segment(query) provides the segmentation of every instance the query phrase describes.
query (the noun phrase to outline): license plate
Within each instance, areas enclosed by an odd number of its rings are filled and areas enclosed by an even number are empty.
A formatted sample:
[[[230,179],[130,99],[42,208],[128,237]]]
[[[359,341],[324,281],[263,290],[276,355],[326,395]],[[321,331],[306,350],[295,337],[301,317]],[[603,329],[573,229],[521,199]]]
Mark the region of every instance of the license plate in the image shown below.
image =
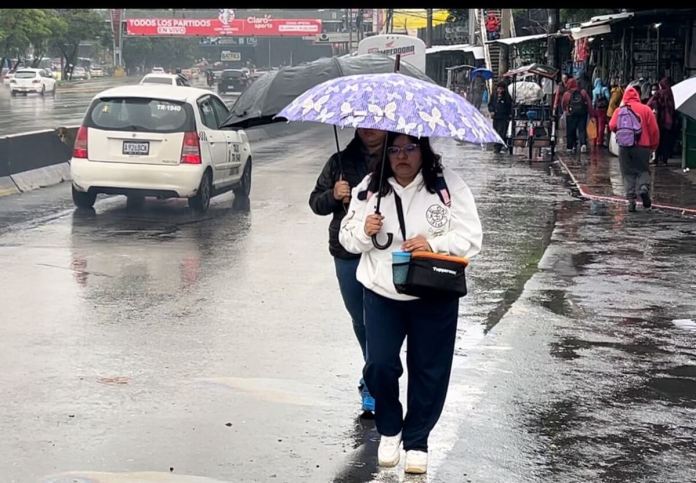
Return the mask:
[[[147,141],[143,142],[125,141],[123,143],[122,153],[126,155],[149,155],[149,142]]]

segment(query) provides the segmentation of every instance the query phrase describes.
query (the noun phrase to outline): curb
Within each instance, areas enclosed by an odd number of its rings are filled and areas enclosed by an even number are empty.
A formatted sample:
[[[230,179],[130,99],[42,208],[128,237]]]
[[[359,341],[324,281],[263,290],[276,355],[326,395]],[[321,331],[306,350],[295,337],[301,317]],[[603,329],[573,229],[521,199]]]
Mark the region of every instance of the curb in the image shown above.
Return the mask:
[[[71,179],[70,176],[70,167],[69,163],[65,162],[59,164],[53,165],[13,174],[10,177],[20,192],[25,192],[44,187],[52,186]]]
[[[10,176],[6,176],[4,177],[0,177],[0,197],[19,193],[20,192],[17,186]]]
[[[624,198],[617,196],[611,196],[595,195],[586,191],[580,183],[578,183],[573,173],[563,160],[561,156],[558,156],[558,161],[569,175],[574,185],[576,186],[582,197],[592,200],[611,202],[627,205],[629,201]],[[696,209],[687,208],[670,205],[666,205],[653,203],[651,207],[678,213],[682,215],[687,214],[696,216]]]

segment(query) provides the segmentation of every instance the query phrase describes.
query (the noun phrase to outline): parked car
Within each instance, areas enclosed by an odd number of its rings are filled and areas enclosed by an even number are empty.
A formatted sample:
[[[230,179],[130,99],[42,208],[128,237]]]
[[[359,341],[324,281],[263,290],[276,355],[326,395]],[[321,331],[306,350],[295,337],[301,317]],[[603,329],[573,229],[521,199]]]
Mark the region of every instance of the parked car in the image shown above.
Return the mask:
[[[207,210],[212,196],[233,189],[236,200],[248,200],[251,186],[252,152],[246,133],[242,130],[219,129],[230,113],[219,96],[204,89],[163,85],[137,85],[116,87],[103,91],[94,97],[77,132],[70,167],[72,182],[72,195],[75,205],[80,208],[92,208],[98,193],[121,194],[127,195],[129,207],[138,207],[147,196],[188,198],[189,205],[193,210],[202,212]]]
[[[90,75],[88,71],[83,67],[79,66],[75,66],[73,69],[71,76],[71,80],[82,79],[86,80],[90,79]]]
[[[5,86],[9,86],[10,84],[10,82],[13,78],[15,74],[15,72],[9,72],[8,70],[8,72],[4,74],[3,81],[3,85]]]
[[[222,94],[230,92],[237,93],[237,94],[243,92],[250,83],[250,79],[244,71],[240,69],[224,69],[218,78],[218,93]]]
[[[104,72],[102,67],[98,65],[92,65],[89,70],[90,76],[93,78],[103,77],[104,76]]]
[[[185,77],[180,74],[168,74],[164,73],[162,74],[147,74],[141,79],[140,84],[159,84],[179,86],[190,86],[189,81]]]
[[[37,93],[43,96],[47,92],[55,95],[56,82],[51,73],[44,69],[28,68],[24,68],[16,71],[9,84],[11,96],[15,96],[19,93],[27,94],[33,92]]]

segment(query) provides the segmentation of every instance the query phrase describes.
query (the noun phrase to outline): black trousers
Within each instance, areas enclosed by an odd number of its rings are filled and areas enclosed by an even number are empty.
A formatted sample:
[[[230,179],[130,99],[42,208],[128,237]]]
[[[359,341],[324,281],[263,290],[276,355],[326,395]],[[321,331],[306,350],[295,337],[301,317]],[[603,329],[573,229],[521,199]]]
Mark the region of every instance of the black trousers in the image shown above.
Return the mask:
[[[578,147],[577,145],[578,139],[580,145],[587,145],[587,139],[586,129],[587,123],[587,114],[577,115],[566,115],[566,135],[567,137],[566,148],[570,149]]]
[[[497,119],[493,118],[493,127],[503,140],[506,140],[506,137],[508,125],[508,118],[501,119]],[[500,152],[504,145],[500,144],[495,144],[495,152]]]
[[[651,180],[649,168],[649,161],[651,153],[650,148],[639,146],[631,147],[619,147],[619,162],[625,189],[626,197],[629,202],[636,200],[636,187],[640,193],[642,191],[649,193]]]
[[[364,370],[364,379],[376,401],[375,418],[377,430],[381,435],[394,436],[401,430],[404,450],[420,450],[427,451],[429,435],[440,417],[446,397],[452,365],[458,314],[459,299],[455,298],[437,302],[420,299],[409,301],[397,301],[383,297],[365,288],[364,299],[364,310],[367,339],[367,360]],[[402,405],[399,399],[399,379],[403,372],[400,356],[400,349],[407,336],[406,358],[408,371],[407,411],[404,419]]]

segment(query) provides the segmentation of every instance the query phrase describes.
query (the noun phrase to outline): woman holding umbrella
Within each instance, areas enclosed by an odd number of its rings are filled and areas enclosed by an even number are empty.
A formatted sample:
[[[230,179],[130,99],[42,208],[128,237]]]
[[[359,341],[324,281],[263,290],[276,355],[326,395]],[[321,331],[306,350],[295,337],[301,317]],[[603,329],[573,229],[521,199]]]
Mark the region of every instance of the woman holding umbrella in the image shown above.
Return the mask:
[[[368,351],[364,377],[376,401],[375,420],[381,439],[378,451],[379,465],[395,466],[400,458],[400,445],[402,441],[406,456],[405,472],[422,473],[427,471],[428,437],[440,417],[446,397],[453,358],[458,315],[459,298],[424,299],[397,293],[392,276],[392,255],[390,251],[377,249],[370,238],[382,231],[394,233],[392,249],[408,251],[430,251],[470,258],[481,250],[482,230],[473,196],[462,178],[442,165],[439,156],[433,152],[428,138],[390,132],[387,136],[387,160],[382,177],[386,180],[380,188],[380,172],[374,169],[354,190],[347,216],[342,220],[339,241],[349,252],[361,254],[356,277],[364,286],[364,311]],[[403,371],[399,356],[402,344],[407,336],[408,396],[405,418],[399,396],[399,378]],[[444,176],[451,201],[446,205],[436,191],[437,176]],[[401,231],[397,211],[398,202],[402,205],[405,237]],[[381,197],[383,215],[373,213],[378,192]]]

